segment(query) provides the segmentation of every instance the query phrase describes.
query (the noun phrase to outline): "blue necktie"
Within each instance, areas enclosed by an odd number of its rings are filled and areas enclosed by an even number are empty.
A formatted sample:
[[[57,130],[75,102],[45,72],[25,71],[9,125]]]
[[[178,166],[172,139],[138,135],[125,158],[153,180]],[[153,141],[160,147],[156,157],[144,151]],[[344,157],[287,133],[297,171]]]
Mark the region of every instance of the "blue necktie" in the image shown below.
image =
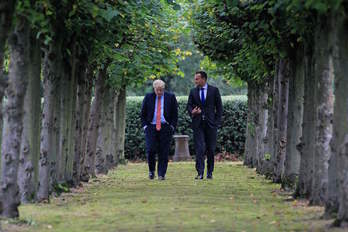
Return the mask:
[[[201,101],[204,106],[205,103],[204,90],[204,88],[201,88]]]

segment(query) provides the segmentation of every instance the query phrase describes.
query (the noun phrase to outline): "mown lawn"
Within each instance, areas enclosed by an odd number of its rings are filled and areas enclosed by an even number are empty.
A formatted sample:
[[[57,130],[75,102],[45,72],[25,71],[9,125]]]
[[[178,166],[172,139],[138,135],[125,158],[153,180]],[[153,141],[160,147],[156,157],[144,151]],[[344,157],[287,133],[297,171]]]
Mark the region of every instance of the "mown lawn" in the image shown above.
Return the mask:
[[[313,222],[320,214],[322,209],[315,207],[306,207],[303,202],[290,200],[288,194],[279,191],[280,186],[272,183],[261,176],[256,175],[254,171],[243,166],[239,163],[223,162],[216,163],[216,167],[213,180],[198,181],[193,179],[195,174],[193,162],[181,162],[179,163],[169,163],[166,181],[152,180],[147,179],[147,167],[145,163],[131,164],[119,167],[106,176],[101,176],[79,189],[52,200],[50,204],[31,204],[20,207],[20,219],[13,221],[2,221],[2,228],[11,231],[104,231],[212,231],[306,231],[313,230]]]

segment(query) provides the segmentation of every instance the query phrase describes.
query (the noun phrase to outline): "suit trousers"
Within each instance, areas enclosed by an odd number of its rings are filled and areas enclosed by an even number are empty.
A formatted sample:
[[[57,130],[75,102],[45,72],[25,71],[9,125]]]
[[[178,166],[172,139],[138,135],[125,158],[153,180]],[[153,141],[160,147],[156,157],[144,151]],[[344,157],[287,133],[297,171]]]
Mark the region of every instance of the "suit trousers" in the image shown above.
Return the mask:
[[[196,168],[198,175],[202,175],[204,174],[205,164],[205,154],[207,157],[207,173],[211,174],[214,170],[214,157],[216,146],[217,132],[217,128],[215,127],[210,127],[207,121],[206,120],[202,120],[200,124],[197,128],[193,129],[193,133],[194,141],[196,156]]]
[[[156,125],[150,125],[146,127],[145,132],[146,152],[149,169],[150,172],[155,172],[156,160],[156,154],[158,155],[157,172],[158,176],[165,176],[167,169],[168,163],[168,159],[173,132],[173,131],[167,122],[166,123],[161,124],[161,130],[159,131],[156,130]]]

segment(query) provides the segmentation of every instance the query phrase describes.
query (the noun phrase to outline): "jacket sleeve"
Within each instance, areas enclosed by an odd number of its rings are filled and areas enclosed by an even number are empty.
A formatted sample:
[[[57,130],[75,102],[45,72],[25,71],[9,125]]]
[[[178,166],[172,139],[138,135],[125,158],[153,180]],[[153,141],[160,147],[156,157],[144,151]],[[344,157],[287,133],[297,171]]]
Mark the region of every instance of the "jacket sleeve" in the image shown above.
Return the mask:
[[[193,104],[193,92],[191,89],[188,99],[187,106],[186,108],[190,117],[191,119],[192,117],[192,111],[194,107]]]
[[[173,120],[172,124],[175,130],[176,126],[177,128],[178,114],[178,104],[175,96],[174,93],[172,97],[173,101],[172,99],[173,115]]]
[[[147,109],[148,111],[146,102],[147,100],[147,96],[149,95],[145,95],[145,96],[142,103],[141,112],[141,117],[142,127],[144,127],[149,124],[147,122],[146,120],[147,112]]]
[[[216,122],[218,127],[221,127],[222,123],[222,118],[223,108],[222,103],[221,96],[219,92],[219,89],[217,88],[216,87],[215,103],[216,107],[215,116]]]

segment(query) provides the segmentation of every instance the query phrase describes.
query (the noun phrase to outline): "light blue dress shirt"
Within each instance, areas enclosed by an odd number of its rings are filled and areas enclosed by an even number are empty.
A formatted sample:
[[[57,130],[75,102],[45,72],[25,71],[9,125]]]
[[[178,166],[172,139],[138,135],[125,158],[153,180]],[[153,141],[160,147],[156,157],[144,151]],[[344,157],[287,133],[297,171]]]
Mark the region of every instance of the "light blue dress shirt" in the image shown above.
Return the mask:
[[[165,123],[166,122],[164,116],[164,93],[161,97],[161,123]],[[153,117],[152,124],[156,125],[156,118],[157,110],[158,100],[158,96],[156,96],[155,105],[154,115]]]

